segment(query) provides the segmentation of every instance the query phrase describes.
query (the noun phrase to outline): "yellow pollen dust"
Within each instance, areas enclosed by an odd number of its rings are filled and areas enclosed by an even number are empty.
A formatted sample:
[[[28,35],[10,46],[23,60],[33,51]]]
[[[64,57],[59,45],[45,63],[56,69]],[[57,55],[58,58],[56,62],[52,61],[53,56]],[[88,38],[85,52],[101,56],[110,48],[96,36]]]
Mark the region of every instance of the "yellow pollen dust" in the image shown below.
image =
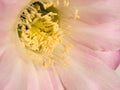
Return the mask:
[[[49,2],[40,3],[42,2],[34,2],[24,10],[23,11],[21,15],[20,14],[20,19],[19,19],[17,28],[19,37],[22,44],[25,48],[38,54],[39,52],[39,58],[37,57],[36,56],[33,60],[33,62],[39,64],[37,63],[42,63],[43,66],[46,66],[53,65],[55,61],[53,59],[55,54],[57,56],[55,52],[54,51],[58,52],[58,50],[54,50],[59,46],[62,45],[63,41],[63,32],[60,27],[59,24],[59,19],[57,10],[51,2],[47,3]],[[70,46],[66,47],[68,46],[66,45],[63,50],[63,53],[67,52]],[[63,46],[60,46],[63,48],[64,44]]]

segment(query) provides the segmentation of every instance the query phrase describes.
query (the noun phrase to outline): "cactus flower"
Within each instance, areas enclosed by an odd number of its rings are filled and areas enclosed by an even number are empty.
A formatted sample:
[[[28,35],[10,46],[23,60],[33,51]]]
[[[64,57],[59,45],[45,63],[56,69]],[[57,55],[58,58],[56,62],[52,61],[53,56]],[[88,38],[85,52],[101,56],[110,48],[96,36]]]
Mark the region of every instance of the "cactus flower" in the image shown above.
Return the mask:
[[[120,0],[113,1],[115,0],[0,0],[0,90],[120,90],[120,77],[115,73],[115,69],[117,68],[120,63],[120,15]]]

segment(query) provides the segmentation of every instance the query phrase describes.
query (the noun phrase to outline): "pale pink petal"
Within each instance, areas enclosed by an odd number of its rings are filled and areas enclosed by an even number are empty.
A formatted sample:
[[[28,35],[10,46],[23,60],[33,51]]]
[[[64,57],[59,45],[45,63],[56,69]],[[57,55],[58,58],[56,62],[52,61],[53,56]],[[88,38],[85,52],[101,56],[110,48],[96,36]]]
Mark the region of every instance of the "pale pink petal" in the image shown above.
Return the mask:
[[[77,52],[72,53],[73,60],[69,60],[68,65],[62,67],[56,66],[56,71],[57,69],[59,76],[60,74],[61,81],[62,81],[64,86],[66,89],[67,90],[119,90],[120,88],[120,77],[113,71],[104,64],[104,63],[90,55],[87,55],[89,56],[82,54],[84,53],[80,53],[80,51],[75,51]]]
[[[12,2],[8,0],[1,0],[0,3],[1,7],[0,12],[0,20],[1,18],[0,23],[0,27],[1,25],[0,30],[13,30],[15,28],[15,24],[17,19],[20,12],[30,0],[13,0]]]
[[[21,63],[22,62],[18,62],[20,61],[16,55],[16,53],[13,49],[8,47],[9,48],[6,48],[3,52],[2,54],[1,52],[0,59],[0,90],[20,90],[24,90],[26,89],[22,89],[22,88],[20,85],[23,85],[19,83],[23,83],[19,81],[22,80],[20,81],[24,80],[20,77],[22,77],[22,75],[21,73],[23,72],[21,68],[23,67]],[[12,54],[11,52],[12,50]],[[21,88],[21,89],[20,89],[18,88]]]
[[[62,85],[60,81],[58,75],[57,77],[57,73],[50,68],[36,68],[32,63],[28,63],[30,64],[27,66],[26,72],[25,70],[26,74],[26,79],[23,81],[26,81],[27,86],[27,90],[34,90],[32,89],[37,90],[64,90]]]
[[[116,1],[110,0],[82,0],[78,1],[80,0],[74,0],[76,1],[71,0],[72,8],[74,9],[78,9],[79,11],[80,18],[79,20],[90,25],[96,25],[105,23],[115,21],[113,20],[119,19],[119,17],[120,9],[119,11],[120,5],[119,7],[120,1],[118,0],[114,0]],[[90,3],[86,5],[82,4],[81,6],[81,1],[83,1],[85,3]]]
[[[8,46],[8,44],[10,40],[9,41],[10,38],[9,37],[10,33],[6,31],[0,31],[0,52],[1,50],[1,49],[7,46]]]
[[[115,69],[119,66],[120,62],[120,51],[98,51],[90,50],[92,49],[85,47],[87,46],[80,45],[75,43],[74,46],[74,47],[71,52],[74,52],[79,51],[84,53],[84,55],[88,56],[86,55],[90,55],[98,59],[104,63],[105,64],[107,64],[105,65],[111,68],[111,69]]]
[[[9,79],[9,81],[6,81],[8,82],[4,85],[4,89],[2,90],[28,90],[26,88],[25,77],[24,76],[26,75],[24,70],[24,66],[23,61],[22,63],[19,59],[15,59],[18,60],[18,63],[15,64],[14,67],[11,72]]]
[[[102,0],[68,0],[72,3],[69,3],[76,6],[76,7],[82,7],[82,6],[86,7],[92,4],[94,4],[101,1]],[[78,5],[79,6],[77,6],[77,5]]]
[[[24,81],[25,84],[23,84],[27,86],[20,86],[22,87],[26,87],[26,90],[64,90],[64,89],[58,76],[56,71],[54,71],[54,68],[48,68],[36,66],[31,62],[27,63],[26,63],[23,69],[25,78]]]
[[[2,12],[3,8],[2,9],[3,5],[2,2],[1,4],[0,2],[0,12]],[[0,18],[1,18],[1,17],[0,16]]]
[[[60,81],[59,82],[59,78],[57,77],[55,73],[50,70],[47,70],[47,68],[42,68],[38,71],[39,81],[39,87],[40,89],[38,90],[64,90]],[[55,76],[55,77],[54,78],[54,76]],[[56,86],[55,87],[55,85],[56,85]]]
[[[64,88],[61,81],[60,80],[60,79],[57,73],[54,68],[55,67],[48,69],[48,72],[51,79],[51,82],[53,86],[54,90],[64,90]]]
[[[52,90],[53,90],[53,88],[51,80],[48,73],[46,69],[40,69],[39,72],[38,76],[39,74],[39,84],[40,90],[49,90],[47,89]]]
[[[1,0],[4,4],[8,5],[17,3],[19,0],[11,0],[13,1],[5,0]]]
[[[75,13],[75,9],[77,9],[79,11],[78,16],[79,14],[80,18],[76,20],[74,19],[70,21],[73,28],[72,29],[74,34],[72,35],[74,39],[73,40],[90,48],[96,50],[119,50],[120,48],[120,29],[119,31],[120,27],[119,25],[120,23],[120,16],[119,18],[120,9],[119,11],[120,5],[119,7],[120,1],[118,0],[115,1],[111,0],[95,0],[97,1],[92,0],[93,3],[88,4],[90,5],[80,6],[79,0],[76,0],[76,2],[74,2],[74,4],[72,8],[74,9],[72,12]],[[72,0],[71,2],[73,2]]]
[[[24,81],[26,81],[26,90],[42,90],[40,89],[39,78],[38,73],[36,69],[33,65],[34,64],[30,63],[29,64],[26,68],[26,76]],[[28,64],[28,63],[27,62],[27,64]]]
[[[47,72],[47,68],[35,68],[33,64],[31,63],[24,63],[26,62],[22,60],[17,57],[15,53],[10,54],[11,51],[10,50],[5,53],[1,54],[0,59],[1,60],[0,63],[0,90],[34,90],[32,89],[37,90],[63,90],[63,88],[61,82],[60,82],[58,77],[52,70],[48,70]],[[57,86],[54,86],[55,85]]]
[[[73,41],[73,42],[81,44],[94,50],[106,51],[119,50],[120,48],[120,27],[119,25],[120,21],[113,22],[104,24],[97,26],[99,25],[93,26],[91,26],[87,24],[82,23],[78,21],[73,21],[72,25],[74,25],[73,32],[73,36],[72,34],[71,38]]]
[[[96,52],[97,57],[107,65],[113,69],[115,69],[119,66],[120,62],[120,51],[114,51],[112,52]]]
[[[25,61],[19,58],[19,56],[12,47],[7,47],[9,48],[5,48],[7,49],[0,52],[0,90],[34,90],[32,89],[37,90],[64,90],[62,85],[60,81],[58,76],[57,76],[56,72],[51,69],[45,68],[40,68],[40,67],[38,68],[34,66],[32,62],[31,63],[29,62],[26,63]],[[12,50],[12,54],[11,52]]]

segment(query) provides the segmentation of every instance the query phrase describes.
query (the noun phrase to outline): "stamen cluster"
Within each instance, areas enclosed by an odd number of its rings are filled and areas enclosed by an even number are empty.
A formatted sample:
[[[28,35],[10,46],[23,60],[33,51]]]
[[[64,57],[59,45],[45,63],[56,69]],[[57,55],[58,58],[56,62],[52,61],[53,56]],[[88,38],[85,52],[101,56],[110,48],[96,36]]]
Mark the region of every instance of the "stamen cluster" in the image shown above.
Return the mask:
[[[51,54],[56,46],[62,42],[61,39],[62,39],[62,35],[61,35],[62,33],[59,27],[58,21],[59,23],[58,17],[58,13],[53,10],[53,9],[55,9],[52,5],[52,4],[50,5],[48,4],[43,4],[39,2],[36,2],[32,4],[23,11],[20,17],[20,18],[18,26],[18,33],[21,41],[25,47],[33,51],[41,53],[47,53]],[[48,7],[46,5],[49,5]],[[43,6],[45,5],[45,7]],[[52,13],[52,9],[53,11]]]

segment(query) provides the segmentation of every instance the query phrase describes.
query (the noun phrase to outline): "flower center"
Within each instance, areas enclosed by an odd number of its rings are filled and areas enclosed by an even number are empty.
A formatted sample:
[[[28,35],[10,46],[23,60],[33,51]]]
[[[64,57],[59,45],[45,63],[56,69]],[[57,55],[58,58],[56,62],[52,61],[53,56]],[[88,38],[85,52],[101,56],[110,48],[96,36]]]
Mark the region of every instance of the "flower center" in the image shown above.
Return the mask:
[[[57,9],[52,6],[54,5],[47,3],[43,3],[43,4],[39,2],[36,2],[32,3],[29,7],[24,10],[20,16],[19,24],[18,25],[18,33],[21,41],[25,47],[33,51],[41,53],[52,53],[54,48],[59,44],[61,43],[61,39],[62,33],[59,27],[58,22],[59,22]]]
[[[57,57],[63,58],[64,55],[63,54],[67,51],[70,46],[69,44],[63,44],[63,39],[64,41],[63,34],[63,30],[61,30],[60,25],[60,19],[58,11],[52,3],[48,2],[41,2],[37,1],[32,3],[28,6],[28,7],[24,9],[20,15],[17,26],[18,35],[23,46],[28,50],[33,51],[33,52],[38,54],[38,55],[36,58],[38,59],[34,60],[35,62],[40,63],[43,65],[50,65],[54,63],[56,61],[53,59],[57,59],[60,60]],[[35,58],[35,56],[31,56],[33,57]],[[42,58],[42,62],[41,60]]]

